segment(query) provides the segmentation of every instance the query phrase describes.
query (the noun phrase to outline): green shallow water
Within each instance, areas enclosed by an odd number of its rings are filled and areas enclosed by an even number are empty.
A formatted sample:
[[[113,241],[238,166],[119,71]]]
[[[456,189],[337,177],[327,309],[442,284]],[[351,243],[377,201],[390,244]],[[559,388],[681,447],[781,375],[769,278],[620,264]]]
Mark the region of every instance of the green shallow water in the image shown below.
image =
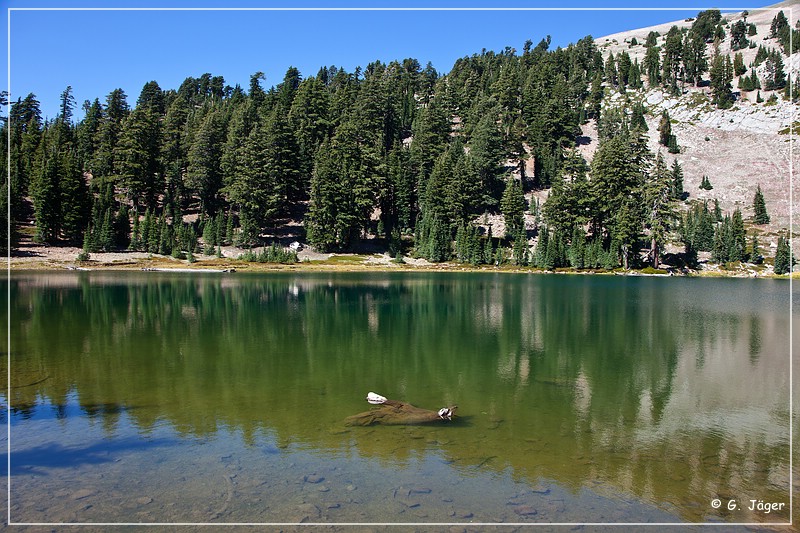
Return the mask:
[[[234,274],[104,273],[14,273],[11,278],[11,396],[4,395],[3,415],[11,424],[11,516],[13,522],[527,523],[786,522],[789,516],[789,282],[761,280],[425,273],[421,274]],[[431,409],[457,403],[459,417],[450,424],[428,427],[345,427],[344,418],[370,408],[364,399],[368,390]],[[752,499],[785,504],[769,514],[747,510]],[[710,506],[715,497],[725,502],[720,510]],[[740,508],[726,509],[732,499]]]

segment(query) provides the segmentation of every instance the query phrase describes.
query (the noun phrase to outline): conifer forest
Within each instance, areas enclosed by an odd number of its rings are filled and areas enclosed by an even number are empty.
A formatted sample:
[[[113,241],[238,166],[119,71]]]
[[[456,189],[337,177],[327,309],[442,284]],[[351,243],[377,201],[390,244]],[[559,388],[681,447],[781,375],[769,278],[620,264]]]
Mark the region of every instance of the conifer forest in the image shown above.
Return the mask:
[[[294,227],[294,238],[320,251],[354,251],[367,245],[395,257],[412,256],[435,262],[526,265],[541,268],[605,269],[674,266],[691,268],[700,252],[710,252],[714,262],[762,262],[771,255],[744,224],[768,224],[770,206],[759,189],[751,204],[755,218],[694,199],[684,188],[683,168],[670,154],[680,153],[681,138],[672,133],[670,115],[659,116],[659,150],[650,150],[645,138],[648,110],[641,97],[609,100],[616,93],[634,96],[654,86],[677,95],[689,88],[708,83],[711,105],[722,109],[734,104],[733,78],[739,76],[739,89],[771,91],[781,99],[796,101],[798,93],[787,81],[783,61],[800,42],[781,11],[774,22],[776,39],[759,50],[758,61],[768,65],[766,78],[738,57],[714,53],[715,41],[734,38],[739,47],[755,47],[746,22],[722,26],[719,11],[700,12],[691,27],[648,39],[643,63],[623,52],[605,57],[589,35],[565,48],[551,48],[549,37],[520,47],[463,56],[444,74],[413,59],[374,62],[350,72],[330,65],[308,74],[289,66],[282,80],[269,88],[262,73],[254,72],[247,87],[228,85],[223,78],[209,73],[187,78],[178,88],[164,88],[152,80],[135,96],[118,89],[89,101],[77,103],[69,86],[61,93],[58,116],[46,121],[37,94],[14,98],[3,126],[1,156],[10,170],[0,200],[11,216],[10,234],[0,236],[14,250],[28,226],[35,243],[81,246],[86,254],[110,250],[134,250],[191,259],[196,254],[219,254],[223,245],[250,249],[250,260],[292,261],[280,228]],[[589,163],[578,150],[582,124],[596,123],[599,143]],[[787,238],[780,238],[774,272],[787,273],[793,264]],[[680,245],[680,253],[665,254],[667,244]],[[502,217],[503,225],[486,224],[489,218]],[[530,192],[549,191],[544,202]],[[713,188],[714,175],[702,182]]]

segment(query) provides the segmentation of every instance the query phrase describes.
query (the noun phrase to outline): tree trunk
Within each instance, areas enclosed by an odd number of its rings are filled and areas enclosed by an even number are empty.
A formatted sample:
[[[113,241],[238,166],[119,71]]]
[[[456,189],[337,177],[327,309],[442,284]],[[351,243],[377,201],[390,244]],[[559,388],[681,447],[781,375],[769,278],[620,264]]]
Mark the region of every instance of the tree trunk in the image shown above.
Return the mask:
[[[345,424],[349,426],[368,426],[376,424],[391,425],[412,425],[442,422],[450,420],[447,416],[440,416],[439,412],[416,407],[408,403],[392,400],[386,400],[385,402],[365,412],[354,415],[345,419]],[[451,414],[456,410],[457,406],[452,406],[448,408]]]
[[[651,241],[652,265],[654,269],[659,269],[659,254],[658,243],[654,237]]]

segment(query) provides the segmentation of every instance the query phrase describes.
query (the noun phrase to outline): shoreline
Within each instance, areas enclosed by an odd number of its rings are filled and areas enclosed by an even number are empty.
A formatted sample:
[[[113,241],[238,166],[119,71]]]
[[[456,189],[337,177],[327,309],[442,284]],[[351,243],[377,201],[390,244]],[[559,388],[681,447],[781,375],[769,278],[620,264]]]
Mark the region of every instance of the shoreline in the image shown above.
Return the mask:
[[[520,267],[513,265],[496,266],[488,265],[476,266],[457,263],[432,263],[405,257],[403,263],[398,263],[386,254],[312,254],[318,257],[312,259],[307,253],[299,262],[290,264],[250,262],[230,257],[223,258],[200,256],[193,263],[168,256],[135,252],[93,253],[94,258],[82,262],[56,254],[52,257],[35,255],[6,257],[8,272],[42,271],[140,271],[196,273],[221,273],[312,272],[439,272],[537,274],[598,275],[618,275],[638,277],[701,277],[779,279],[800,278],[800,272],[779,276],[772,273],[771,269],[762,266],[757,269],[744,267],[733,270],[727,270],[717,267],[678,271],[654,270],[578,270],[567,268],[544,270],[533,267]]]

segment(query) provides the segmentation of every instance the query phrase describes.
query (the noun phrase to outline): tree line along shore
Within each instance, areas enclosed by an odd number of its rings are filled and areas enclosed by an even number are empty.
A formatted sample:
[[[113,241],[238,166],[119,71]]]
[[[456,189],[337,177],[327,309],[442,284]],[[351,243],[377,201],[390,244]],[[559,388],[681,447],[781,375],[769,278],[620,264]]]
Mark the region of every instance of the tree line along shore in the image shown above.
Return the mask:
[[[80,247],[79,261],[91,260],[93,254],[124,251],[170,256],[193,263],[199,257],[224,257],[223,249],[238,248],[238,260],[263,263],[291,263],[301,260],[288,243],[295,241],[324,254],[376,250],[400,261],[417,258],[429,264],[443,263],[600,271],[639,269],[690,271],[709,261],[725,269],[747,268],[780,275],[791,271],[793,263],[787,230],[777,232],[777,245],[769,246],[759,228],[770,222],[769,207],[759,186],[750,200],[752,217],[738,209],[723,213],[718,202],[698,201],[684,187],[680,140],[666,111],[654,117],[642,95],[655,88],[679,97],[696,86],[709,85],[709,104],[722,109],[734,104],[733,80],[743,90],[763,90],[765,99],[797,102],[797,87],[787,83],[783,60],[796,51],[800,40],[781,10],[760,42],[755,62],[745,66],[735,50],[756,47],[757,30],[743,18],[731,23],[714,10],[700,12],[690,27],[650,34],[644,43],[630,43],[647,49],[642,64],[624,51],[604,57],[591,36],[565,48],[550,49],[550,38],[524,43],[521,53],[511,47],[463,57],[445,75],[412,59],[372,63],[351,73],[331,65],[306,78],[291,66],[281,82],[265,90],[261,72],[253,74],[246,89],[211,74],[187,78],[178,89],[162,89],[155,80],[144,85],[133,106],[122,88],[82,104],[83,118],[75,120],[76,103],[69,86],[62,92],[57,118],[44,121],[36,95],[16,99],[3,123],[1,156],[10,170],[0,201],[11,216],[10,232],[0,227],[0,242],[13,259],[25,244]],[[579,151],[582,124],[596,125],[598,146],[590,162]],[[658,128],[658,147],[648,146],[648,122]],[[713,177],[702,176],[701,188],[713,190]],[[722,42],[728,42],[733,54],[719,53]]]

